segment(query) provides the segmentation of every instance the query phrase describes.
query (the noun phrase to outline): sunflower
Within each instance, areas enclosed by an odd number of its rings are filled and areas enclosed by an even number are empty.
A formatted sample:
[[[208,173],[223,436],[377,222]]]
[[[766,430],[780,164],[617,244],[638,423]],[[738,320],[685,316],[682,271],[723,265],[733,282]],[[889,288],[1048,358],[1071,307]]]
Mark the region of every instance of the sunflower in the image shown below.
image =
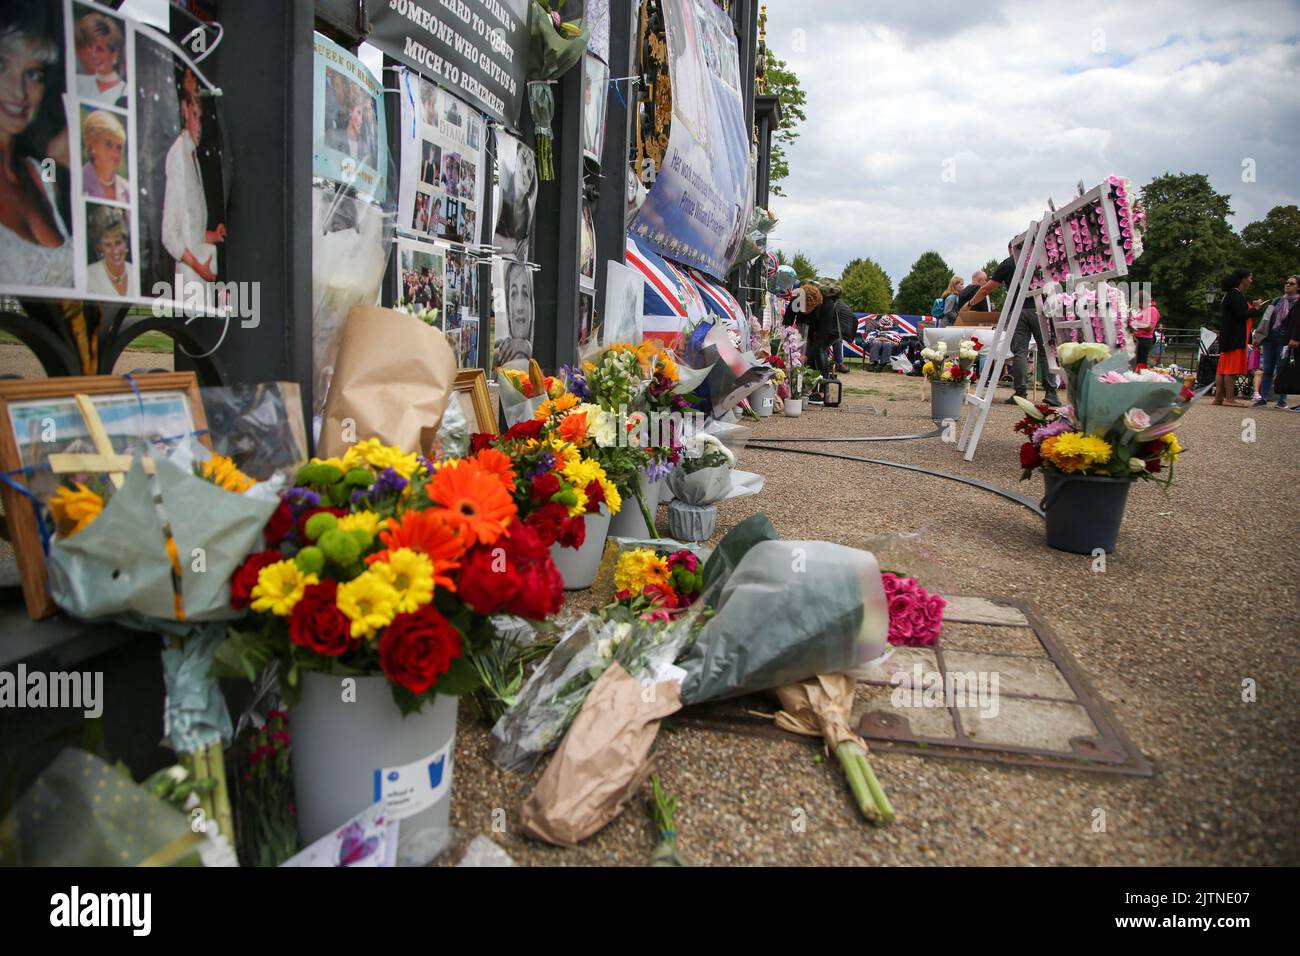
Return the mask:
[[[235,493],[243,493],[254,485],[255,481],[237,468],[233,460],[226,456],[215,454],[201,464],[200,477],[228,491]]]
[[[63,486],[50,498],[49,505],[59,534],[63,537],[70,537],[80,532],[97,518],[104,508],[104,499],[81,482],[75,482],[75,489]]]
[[[455,580],[447,573],[459,568],[459,561],[466,551],[466,541],[445,518],[439,509],[423,511],[406,513],[396,525],[380,533],[380,538],[389,550],[367,557],[366,562],[372,564],[386,560],[389,552],[406,549],[422,553],[430,559],[434,585],[455,591]]]
[[[396,615],[399,598],[398,592],[388,583],[372,571],[366,571],[351,581],[337,585],[337,605],[340,611],[351,620],[350,634],[354,638],[372,639],[379,629],[388,625]]]
[[[517,512],[515,503],[499,477],[473,462],[466,462],[458,467],[441,470],[433,476],[427,488],[428,498],[442,506],[438,511],[451,526],[458,529],[468,546],[478,543],[491,544],[501,536]]]
[[[250,606],[257,612],[269,612],[278,616],[287,617],[301,598],[307,585],[319,583],[318,575],[314,573],[304,574],[293,560],[285,560],[263,567],[251,592],[252,601]]]
[[[398,595],[396,607],[398,612],[409,613],[430,602],[433,596],[435,585],[433,562],[427,555],[405,548],[385,552],[385,559],[374,562],[370,567],[370,572],[391,586]]]

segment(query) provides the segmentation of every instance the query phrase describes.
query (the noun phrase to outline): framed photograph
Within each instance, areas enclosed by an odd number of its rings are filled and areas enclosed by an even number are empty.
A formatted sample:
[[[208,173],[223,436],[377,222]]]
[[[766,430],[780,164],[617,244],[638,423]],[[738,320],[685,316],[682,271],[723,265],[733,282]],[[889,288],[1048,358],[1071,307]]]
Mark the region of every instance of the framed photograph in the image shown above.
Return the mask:
[[[495,435],[499,433],[498,424],[491,399],[488,393],[486,371],[481,368],[465,368],[458,371],[455,378],[453,388],[456,394],[464,396],[461,400],[462,409],[469,421],[470,433],[487,433]]]
[[[0,469],[10,474],[38,500],[45,501],[60,484],[102,478],[102,474],[54,474],[50,457],[65,454],[92,454],[97,451],[89,427],[77,404],[77,395],[88,396],[116,453],[129,456],[163,440],[175,442],[193,433],[204,446],[212,448],[195,374],[188,372],[147,374],[134,378],[137,393],[123,376],[96,376],[0,381]],[[0,485],[9,537],[14,548],[28,613],[39,620],[57,610],[48,592],[41,532],[31,499],[8,485]]]
[[[585,156],[597,164],[601,163],[605,133],[605,118],[608,95],[609,68],[600,58],[588,52],[584,57],[583,92],[583,151]]]
[[[595,284],[596,252],[596,243],[593,217],[590,205],[584,201],[582,209],[580,228],[580,239],[579,258],[581,286],[585,289],[594,290]]]

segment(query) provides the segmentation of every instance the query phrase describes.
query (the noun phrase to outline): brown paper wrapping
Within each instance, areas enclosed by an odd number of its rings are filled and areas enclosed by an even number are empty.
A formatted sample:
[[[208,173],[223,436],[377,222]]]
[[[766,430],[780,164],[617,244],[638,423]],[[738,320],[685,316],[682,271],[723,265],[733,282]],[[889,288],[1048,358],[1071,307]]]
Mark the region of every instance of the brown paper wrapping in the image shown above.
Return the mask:
[[[319,458],[341,456],[353,442],[374,438],[407,452],[430,453],[452,390],[456,371],[455,355],[441,332],[403,312],[371,306],[356,306],[350,310],[340,335],[338,356],[324,412],[317,452]],[[348,419],[354,426],[345,430]]]
[[[817,675],[811,679],[778,688],[773,691],[784,710],[776,715],[776,726],[787,731],[810,736],[822,736],[833,753],[842,742],[851,741],[868,751],[865,741],[853,731],[850,720],[857,684],[856,679],[844,674]]]
[[[598,679],[539,782],[522,805],[522,828],[526,834],[556,845],[573,846],[611,822],[648,777],[651,769],[649,756],[661,719],[681,709],[680,685],[672,681],[656,684],[652,695],[616,662]]]

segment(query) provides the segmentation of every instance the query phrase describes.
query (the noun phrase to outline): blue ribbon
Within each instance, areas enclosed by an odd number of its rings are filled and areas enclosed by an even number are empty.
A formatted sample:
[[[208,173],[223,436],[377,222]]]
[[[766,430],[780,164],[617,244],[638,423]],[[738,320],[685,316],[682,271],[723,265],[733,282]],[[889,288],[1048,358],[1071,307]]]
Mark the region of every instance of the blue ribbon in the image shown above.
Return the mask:
[[[43,552],[48,555],[50,543],[50,532],[41,512],[41,501],[26,487],[13,480],[10,476],[19,474],[28,475],[36,472],[37,468],[25,467],[8,473],[0,472],[0,481],[29,499],[32,503],[33,513],[41,538]]]

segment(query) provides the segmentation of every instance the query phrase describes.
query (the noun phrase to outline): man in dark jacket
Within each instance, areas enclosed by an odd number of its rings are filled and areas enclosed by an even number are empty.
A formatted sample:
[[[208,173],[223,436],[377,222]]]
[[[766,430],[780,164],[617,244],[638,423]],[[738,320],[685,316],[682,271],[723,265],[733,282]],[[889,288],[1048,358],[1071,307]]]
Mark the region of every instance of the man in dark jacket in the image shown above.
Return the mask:
[[[844,343],[850,343],[855,340],[857,332],[857,318],[841,295],[834,298],[834,307],[839,336],[834,345],[835,371],[843,373],[849,372],[844,360]]]
[[[1042,366],[1047,366],[1048,356],[1036,308],[1030,296],[1026,294],[1010,345],[1013,361],[1012,370],[1015,396],[1028,398],[1028,351],[1031,336],[1037,347],[1037,360]],[[1010,285],[1015,273],[1016,259],[1011,254],[999,264],[992,276],[980,288],[972,299],[969,308],[976,309],[994,292]],[[1053,373],[1044,367],[1044,402],[1049,406],[1058,407],[1062,404],[1059,399]],[[1006,400],[1007,404],[1015,404],[1013,397]]]
[[[958,296],[957,312],[970,308],[975,311],[991,311],[991,300],[987,297],[973,307],[967,305],[988,279],[986,272],[981,269],[973,273],[971,283],[964,287]]]

